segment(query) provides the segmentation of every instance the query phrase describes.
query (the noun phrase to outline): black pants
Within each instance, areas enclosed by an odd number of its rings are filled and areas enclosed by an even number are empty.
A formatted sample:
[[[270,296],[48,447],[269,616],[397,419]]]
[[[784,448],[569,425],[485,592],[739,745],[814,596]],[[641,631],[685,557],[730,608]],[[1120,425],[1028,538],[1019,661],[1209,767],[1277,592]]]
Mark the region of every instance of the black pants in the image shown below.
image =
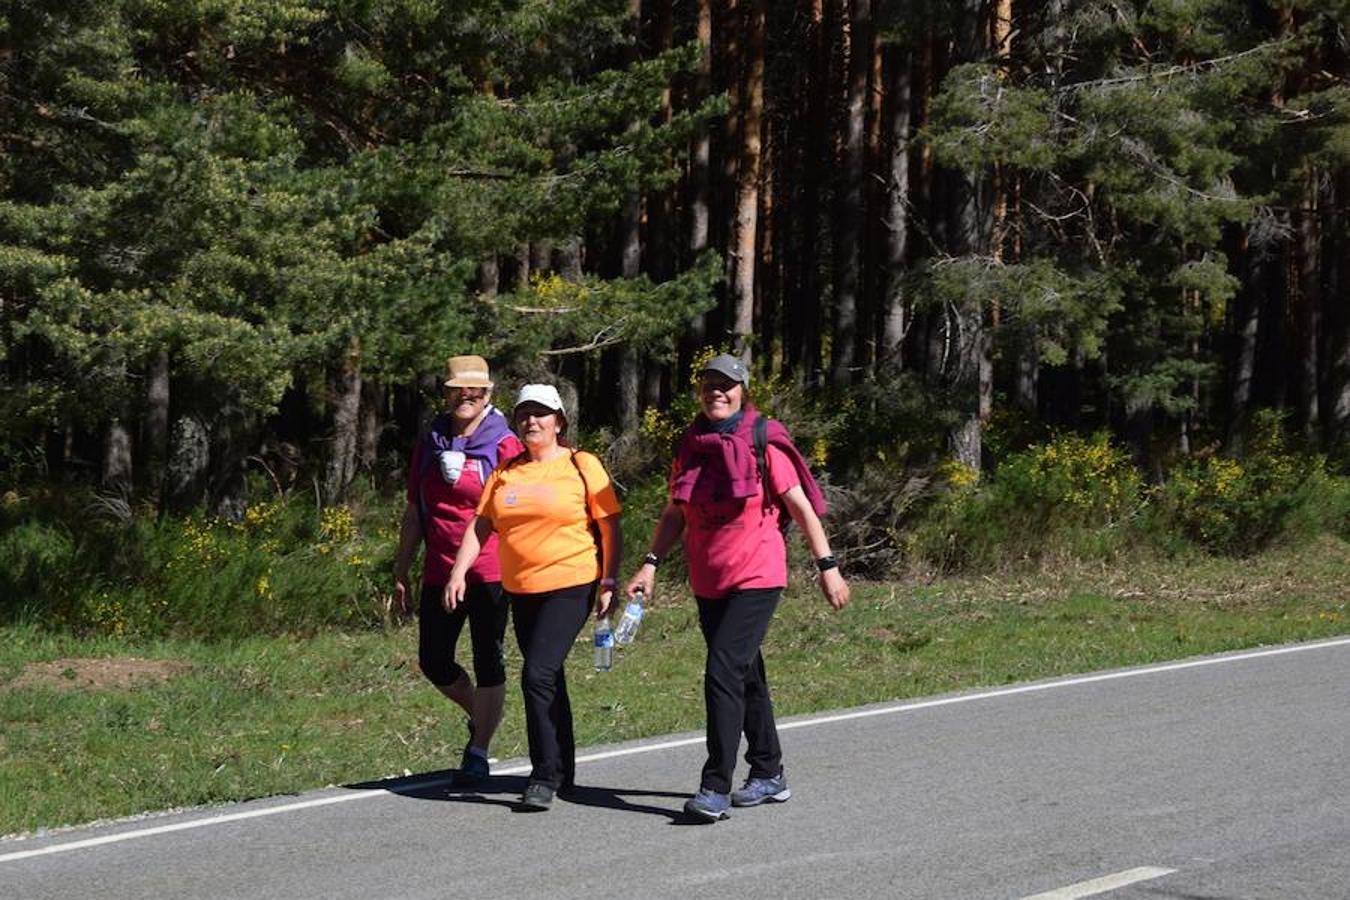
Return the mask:
[[[509,608],[500,582],[468,584],[464,600],[452,613],[447,613],[442,606],[443,585],[423,584],[419,609],[419,666],[428,680],[439,687],[449,687],[468,674],[455,660],[455,649],[465,621],[469,621],[475,677],[478,687],[495,687],[505,683],[504,638]]]
[[[532,771],[529,780],[546,784],[555,789],[574,780],[576,752],[572,713],[565,678],[564,663],[590,613],[594,600],[595,584],[591,583],[537,594],[508,594],[513,608],[513,624],[523,659],[521,682]]]
[[[746,756],[752,778],[775,777],[782,771],[781,750],[760,647],[782,593],[782,588],[737,591],[722,599],[697,598],[700,624],[707,646],[704,687],[707,716],[707,760],[702,772],[701,787],[722,793],[730,792],[741,734],[745,734],[748,745]]]

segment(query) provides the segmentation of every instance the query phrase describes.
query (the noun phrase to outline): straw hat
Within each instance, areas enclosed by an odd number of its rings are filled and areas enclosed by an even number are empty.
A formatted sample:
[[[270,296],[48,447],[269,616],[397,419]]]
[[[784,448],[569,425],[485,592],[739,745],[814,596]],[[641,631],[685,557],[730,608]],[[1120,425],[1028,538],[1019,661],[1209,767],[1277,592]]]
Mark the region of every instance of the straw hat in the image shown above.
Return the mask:
[[[490,376],[488,364],[484,358],[475,355],[451,356],[447,363],[447,378],[443,385],[447,387],[470,387],[493,388],[493,383]]]

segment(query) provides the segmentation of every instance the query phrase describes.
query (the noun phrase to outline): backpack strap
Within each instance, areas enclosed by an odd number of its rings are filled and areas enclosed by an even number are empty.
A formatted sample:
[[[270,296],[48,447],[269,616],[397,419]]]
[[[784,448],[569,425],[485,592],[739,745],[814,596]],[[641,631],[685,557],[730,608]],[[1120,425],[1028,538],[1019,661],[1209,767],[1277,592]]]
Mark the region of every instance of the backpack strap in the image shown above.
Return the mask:
[[[574,449],[569,449],[569,457],[583,484],[583,507],[587,518],[588,530],[591,534],[596,548],[596,555],[600,570],[600,578],[605,577],[603,550],[603,543],[598,526],[591,512],[589,502],[591,494],[585,474],[577,460],[578,451]]]
[[[752,430],[753,445],[759,477],[767,492],[767,462],[766,458],[767,446],[767,436],[768,418],[761,415],[756,418]]]
[[[762,492],[767,501],[777,503],[779,510],[779,529],[785,535],[793,523],[786,506],[778,496],[770,497],[770,488],[768,479],[767,452],[768,441],[767,432],[769,421],[768,417],[762,415],[756,418],[752,428],[752,440]]]

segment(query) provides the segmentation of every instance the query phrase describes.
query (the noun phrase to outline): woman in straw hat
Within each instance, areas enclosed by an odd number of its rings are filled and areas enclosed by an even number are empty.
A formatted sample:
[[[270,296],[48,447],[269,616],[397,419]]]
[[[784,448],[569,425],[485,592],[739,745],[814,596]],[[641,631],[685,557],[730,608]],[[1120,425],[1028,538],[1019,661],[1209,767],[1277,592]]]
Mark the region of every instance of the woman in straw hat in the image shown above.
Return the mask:
[[[489,775],[488,748],[502,717],[505,689],[503,645],[508,609],[503,593],[495,540],[488,541],[464,575],[466,586],[461,602],[447,611],[442,601],[451,570],[486,483],[498,466],[523,450],[505,417],[490,404],[493,385],[487,362],[480,356],[454,356],[447,361],[446,412],[436,417],[414,450],[409,471],[407,498],[395,568],[395,600],[406,611],[409,601],[408,571],[419,544],[425,544],[419,619],[419,664],[426,678],[469,715],[469,740],[463,751],[456,783],[478,784]],[[470,627],[474,679],[455,661],[455,648],[466,619]]]
[[[472,526],[466,536],[446,589],[447,603],[452,609],[466,593],[466,576],[479,546],[497,535],[504,582],[523,659],[522,684],[532,770],[520,804],[525,810],[547,810],[556,792],[569,790],[575,781],[575,738],[563,663],[593,608],[597,618],[607,614],[621,557],[620,506],[607,472],[596,456],[572,449],[566,441],[567,417],[561,398],[553,385],[527,384],[521,389],[512,419],[526,451],[494,472],[485,488]]]

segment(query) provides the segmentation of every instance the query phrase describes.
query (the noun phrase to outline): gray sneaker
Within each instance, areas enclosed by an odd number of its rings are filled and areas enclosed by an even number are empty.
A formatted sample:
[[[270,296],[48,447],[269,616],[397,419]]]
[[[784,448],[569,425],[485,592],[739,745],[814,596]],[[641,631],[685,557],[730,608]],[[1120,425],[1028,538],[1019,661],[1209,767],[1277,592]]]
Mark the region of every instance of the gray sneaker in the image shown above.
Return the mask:
[[[791,792],[788,788],[784,772],[780,772],[777,776],[770,778],[748,778],[742,787],[731,794],[731,804],[737,807],[747,807],[759,805],[766,802],[783,802],[791,798]]]
[[[684,804],[684,812],[692,816],[705,821],[714,822],[728,817],[728,809],[730,805],[729,795],[701,787],[700,790]]]
[[[525,811],[545,811],[551,808],[555,792],[551,786],[540,782],[529,782],[519,803],[519,808]]]

